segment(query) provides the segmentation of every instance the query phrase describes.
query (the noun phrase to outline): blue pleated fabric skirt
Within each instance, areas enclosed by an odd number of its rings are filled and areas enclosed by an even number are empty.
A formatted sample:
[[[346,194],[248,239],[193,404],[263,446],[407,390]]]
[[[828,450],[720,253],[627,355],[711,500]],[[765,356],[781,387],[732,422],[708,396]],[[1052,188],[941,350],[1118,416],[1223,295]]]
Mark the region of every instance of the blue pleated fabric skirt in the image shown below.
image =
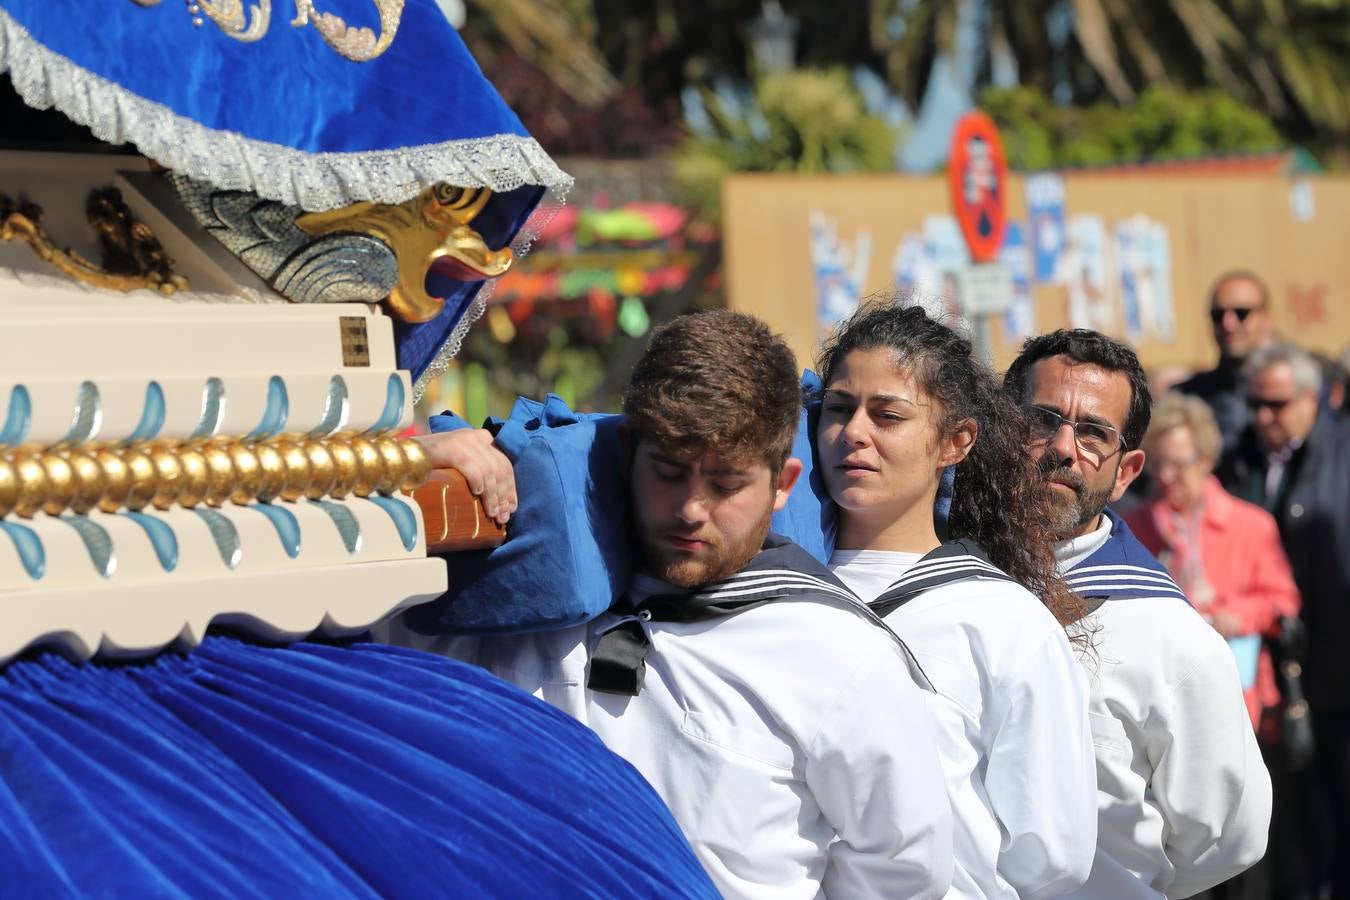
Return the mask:
[[[0,893],[7,896],[212,897],[271,896],[375,897],[717,897],[664,804],[631,766],[604,748],[593,733],[565,715],[482,671],[438,656],[375,644],[261,646],[214,634],[188,655],[167,654],[139,663],[73,663],[51,653],[25,658],[0,669]]]

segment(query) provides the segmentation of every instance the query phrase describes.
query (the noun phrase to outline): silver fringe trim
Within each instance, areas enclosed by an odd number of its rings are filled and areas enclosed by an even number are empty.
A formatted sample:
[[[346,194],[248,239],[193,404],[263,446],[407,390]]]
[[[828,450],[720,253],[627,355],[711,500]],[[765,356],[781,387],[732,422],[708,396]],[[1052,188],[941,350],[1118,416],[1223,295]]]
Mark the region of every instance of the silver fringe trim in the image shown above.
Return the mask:
[[[205,126],[124,89],[42,46],[6,12],[0,9],[0,72],[8,70],[18,93],[30,107],[54,108],[111,144],[131,143],[157,163],[222,189],[251,191],[263,197],[314,211],[334,209],[360,201],[399,203],[412,197],[431,184],[442,181],[461,187],[486,187],[498,193],[537,184],[562,197],[572,185],[572,178],[562,171],[535,140],[527,136],[503,135],[380,151],[312,154]]]

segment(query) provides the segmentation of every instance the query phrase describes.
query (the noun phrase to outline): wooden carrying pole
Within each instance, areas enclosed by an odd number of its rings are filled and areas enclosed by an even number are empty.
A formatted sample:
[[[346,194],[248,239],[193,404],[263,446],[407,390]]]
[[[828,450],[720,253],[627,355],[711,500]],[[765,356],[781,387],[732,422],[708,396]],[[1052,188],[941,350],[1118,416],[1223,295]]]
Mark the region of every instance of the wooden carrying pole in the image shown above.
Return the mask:
[[[409,492],[422,511],[426,536],[427,554],[447,553],[468,550],[489,549],[500,545],[506,538],[506,530],[487,514],[480,499],[472,494],[463,476],[456,469],[433,469],[425,483]]]

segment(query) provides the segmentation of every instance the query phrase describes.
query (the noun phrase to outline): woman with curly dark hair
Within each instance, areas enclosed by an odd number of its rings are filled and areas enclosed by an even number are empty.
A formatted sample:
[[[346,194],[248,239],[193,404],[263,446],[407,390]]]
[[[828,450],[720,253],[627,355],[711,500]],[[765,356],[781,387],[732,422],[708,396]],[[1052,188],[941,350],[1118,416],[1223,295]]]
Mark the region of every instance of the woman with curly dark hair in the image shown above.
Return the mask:
[[[816,438],[820,476],[839,509],[838,535],[829,568],[904,638],[937,689],[930,698],[956,826],[954,897],[1041,897],[1066,893],[1086,881],[1094,856],[1097,814],[1094,756],[1087,716],[1088,689],[1064,627],[1078,617],[1075,598],[1056,575],[1040,475],[1026,453],[1026,424],[1018,407],[1001,392],[993,373],[973,358],[971,342],[917,307],[876,301],[861,308],[825,343],[817,363],[824,386]],[[939,540],[932,510],[945,469],[956,467],[946,544]]]

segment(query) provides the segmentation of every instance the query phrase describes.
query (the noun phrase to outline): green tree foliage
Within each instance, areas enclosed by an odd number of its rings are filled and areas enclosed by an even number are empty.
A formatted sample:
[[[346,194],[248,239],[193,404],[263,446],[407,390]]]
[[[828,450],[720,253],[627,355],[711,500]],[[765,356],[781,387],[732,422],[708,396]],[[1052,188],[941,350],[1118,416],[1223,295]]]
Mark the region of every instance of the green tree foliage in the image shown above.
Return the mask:
[[[921,96],[933,57],[955,47],[958,14],[967,3],[978,12],[981,68],[987,77],[993,57],[1002,53],[1015,62],[1020,83],[1048,93],[1062,91],[1073,105],[1088,106],[1105,98],[1127,107],[1152,88],[1216,89],[1266,115],[1294,140],[1315,143],[1331,153],[1350,154],[1350,3],[1345,0],[871,0],[872,47],[883,57],[890,83],[913,103]]]
[[[721,176],[733,172],[820,172],[883,171],[892,169],[896,134],[889,124],[865,110],[845,71],[800,69],[769,74],[756,82],[750,102],[735,101],[707,89],[700,95],[711,127],[706,132],[687,135],[673,158],[675,177],[697,208],[709,216],[717,214]]]
[[[588,335],[576,333],[584,330],[588,320],[583,316],[559,317],[542,308],[530,320],[529,334],[508,343],[499,342],[482,322],[468,332],[460,361],[482,365],[486,376],[489,412],[505,416],[517,396],[543,398],[548,392],[556,393],[574,407],[589,399],[603,381],[609,360],[628,340],[624,335],[600,344]],[[617,397],[602,397],[610,410],[616,407]]]
[[[1059,107],[1034,88],[1020,87],[1011,89],[988,89],[982,95],[980,104],[999,125],[1010,166],[1025,170],[1194,157],[1204,155],[1271,150],[1283,145],[1280,134],[1268,117],[1218,90],[1187,92],[1161,87],[1147,88],[1134,103],[1123,106],[1104,101],[1085,108]]]
[[[743,80],[751,75],[749,31],[763,11],[763,0],[517,0],[467,0],[467,22],[461,33],[490,78],[536,137],[556,154],[615,157],[650,156],[670,150],[678,141],[682,91],[686,85],[708,84],[719,79]],[[810,68],[867,66],[879,72],[881,66],[867,39],[868,7],[866,2],[822,3],[805,0],[783,0],[788,12],[799,22],[796,62]],[[595,71],[594,60],[601,59],[608,74]]]
[[[1289,138],[1350,159],[1350,0],[877,0],[827,4],[809,0],[781,0],[785,10],[799,22],[797,61],[808,68],[865,67],[885,74],[893,89],[915,108],[923,96],[935,56],[954,49],[962,13],[977,22],[976,85],[988,85],[996,58],[1014,62],[1018,81],[1072,105],[1089,106],[1103,100],[1132,105],[1152,86],[1182,90],[1217,89],[1268,116]],[[661,129],[639,110],[645,105],[666,121],[677,121],[680,90],[686,85],[749,75],[747,29],[762,9],[762,0],[643,0],[469,0],[464,36],[495,82],[510,81],[522,60],[540,75],[509,97],[518,107],[538,95],[538,109],[525,109],[527,124],[565,149],[595,154],[594,143],[619,142],[615,155],[649,151],[673,139],[673,129]],[[601,135],[591,142],[558,140],[569,129]],[[623,122],[632,119],[632,134],[624,134]]]

